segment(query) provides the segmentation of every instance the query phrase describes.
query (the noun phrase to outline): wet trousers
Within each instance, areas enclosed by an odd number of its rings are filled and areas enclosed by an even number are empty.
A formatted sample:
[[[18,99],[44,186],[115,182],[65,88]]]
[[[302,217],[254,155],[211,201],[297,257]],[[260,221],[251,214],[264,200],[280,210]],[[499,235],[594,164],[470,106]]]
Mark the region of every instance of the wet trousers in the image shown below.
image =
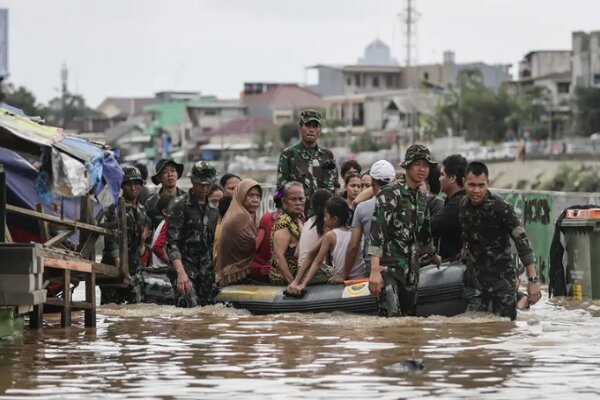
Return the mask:
[[[379,309],[379,315],[387,317],[408,316],[416,315],[418,279],[418,274],[409,268],[397,268],[381,266],[381,273],[383,280],[383,290],[378,299]]]
[[[517,301],[516,288],[516,272],[512,269],[496,273],[490,272],[483,273],[473,268],[468,268],[465,272],[463,280],[464,286],[464,296],[467,307],[467,311],[476,312],[489,312],[502,317],[509,317],[512,321],[516,319],[517,311],[516,307]]]
[[[121,304],[125,303],[132,304],[142,303],[143,280],[140,273],[131,276],[132,280],[130,285],[125,287],[111,286],[100,286],[101,294],[101,304],[111,304],[109,303]]]
[[[214,274],[212,268],[205,268],[199,269],[185,268],[186,272],[191,283],[190,291],[184,295],[180,294],[177,288],[177,274],[172,268],[167,274],[172,284],[175,295],[176,306],[186,308],[198,306],[203,306],[212,304],[213,300],[214,282]]]

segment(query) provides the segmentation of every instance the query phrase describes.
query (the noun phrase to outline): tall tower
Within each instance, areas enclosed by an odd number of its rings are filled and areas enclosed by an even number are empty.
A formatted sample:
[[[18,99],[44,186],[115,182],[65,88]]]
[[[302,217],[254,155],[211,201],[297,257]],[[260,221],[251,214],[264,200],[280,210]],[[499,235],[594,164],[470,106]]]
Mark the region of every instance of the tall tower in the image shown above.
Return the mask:
[[[416,0],[405,0],[406,6],[403,12],[398,15],[401,25],[401,31],[403,35],[403,39],[405,58],[405,66],[408,67],[413,63],[416,52],[416,36],[417,32],[416,25],[420,14],[418,13],[414,4]]]

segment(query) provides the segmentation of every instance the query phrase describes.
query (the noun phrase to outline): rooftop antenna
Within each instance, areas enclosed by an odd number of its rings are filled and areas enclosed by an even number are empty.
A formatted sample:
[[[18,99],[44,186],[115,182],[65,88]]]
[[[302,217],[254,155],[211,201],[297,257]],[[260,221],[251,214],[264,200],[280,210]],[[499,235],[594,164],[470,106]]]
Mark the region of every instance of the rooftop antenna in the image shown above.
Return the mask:
[[[402,28],[401,30],[404,35],[405,66],[408,67],[412,64],[413,58],[413,49],[416,53],[416,25],[420,15],[417,11],[414,4],[415,0],[405,0],[406,6],[403,12],[398,15]]]

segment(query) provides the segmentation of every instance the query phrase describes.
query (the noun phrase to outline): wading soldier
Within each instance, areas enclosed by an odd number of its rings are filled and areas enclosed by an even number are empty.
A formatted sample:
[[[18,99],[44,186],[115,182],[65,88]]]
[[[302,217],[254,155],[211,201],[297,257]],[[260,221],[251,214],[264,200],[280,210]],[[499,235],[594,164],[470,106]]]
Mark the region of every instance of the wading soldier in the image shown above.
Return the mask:
[[[465,176],[466,195],[462,200],[460,206],[460,216],[467,268],[464,277],[464,292],[468,311],[477,311],[490,312],[514,320],[516,316],[516,280],[517,270],[512,260],[511,254],[510,239],[514,242],[518,255],[526,270],[529,281],[527,288],[530,304],[535,304],[541,297],[540,288],[535,266],[535,256],[525,232],[517,216],[511,206],[498,196],[488,191],[489,183],[487,166],[480,162],[472,162],[466,167]]]
[[[277,179],[277,188],[281,189],[286,184],[293,181],[302,183],[306,199],[305,208],[307,210],[313,193],[318,189],[325,189],[334,192],[337,179],[337,168],[333,153],[329,150],[318,146],[318,142],[321,132],[321,114],[314,110],[307,109],[301,113],[299,123],[299,130],[301,138],[301,142],[283,150],[279,160]]]
[[[435,165],[431,158],[429,150],[424,145],[413,145],[407,149],[404,161],[401,165],[407,172],[397,180],[382,188],[378,194],[371,224],[371,241],[368,252],[371,257],[371,272],[369,280],[369,288],[372,294],[379,295],[380,316],[415,315],[419,274],[419,258],[421,254],[429,254],[435,264],[439,265],[441,260],[435,253],[430,227],[430,217],[427,205],[427,195],[419,189],[419,184],[427,178],[430,166]]]
[[[147,259],[150,255],[144,241],[151,235],[150,222],[146,214],[145,208],[137,200],[144,183],[140,171],[134,167],[125,167],[121,185],[125,206],[127,230],[128,256],[129,272],[131,279],[126,287],[101,286],[101,304],[116,303],[141,303],[141,273],[142,259]],[[107,264],[120,265],[118,238],[113,236],[105,236],[105,244],[102,261]],[[109,227],[119,227],[115,204],[103,209],[99,218],[99,224]]]
[[[170,280],[177,294],[177,305],[184,307],[209,304],[212,300],[212,291],[214,280],[214,273],[212,259],[212,251],[215,231],[217,223],[218,211],[207,199],[211,185],[216,181],[216,169],[210,162],[200,161],[195,163],[189,175],[193,187],[186,193],[176,199],[170,207],[167,222],[167,252],[173,268],[169,273]]]
[[[156,165],[156,174],[151,179],[155,185],[161,185],[159,192],[154,194],[149,197],[145,204],[145,207],[148,215],[152,221],[153,229],[156,229],[163,219],[163,216],[157,206],[159,198],[163,194],[168,194],[174,197],[179,197],[186,192],[177,187],[177,181],[182,175],[184,167],[182,164],[177,163],[171,159],[160,159]]]

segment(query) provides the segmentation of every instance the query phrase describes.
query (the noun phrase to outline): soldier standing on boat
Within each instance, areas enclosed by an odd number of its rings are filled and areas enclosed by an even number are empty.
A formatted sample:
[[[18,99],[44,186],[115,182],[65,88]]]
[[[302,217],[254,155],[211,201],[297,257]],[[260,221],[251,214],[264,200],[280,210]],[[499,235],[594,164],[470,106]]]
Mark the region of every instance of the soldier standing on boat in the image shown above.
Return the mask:
[[[300,114],[299,129],[301,139],[300,143],[291,146],[282,151],[279,161],[277,179],[277,188],[282,189],[288,182],[299,182],[303,185],[306,202],[305,211],[309,206],[309,200],[317,189],[326,189],[333,193],[338,179],[336,163],[333,154],[330,150],[318,146],[318,140],[321,134],[321,114],[315,110],[307,109]]]
[[[426,194],[419,189],[419,185],[427,178],[430,167],[437,164],[431,159],[429,149],[422,145],[413,145],[407,149],[404,162],[400,165],[407,170],[405,174],[391,184],[387,185],[378,193],[373,217],[371,224],[371,241],[368,252],[371,257],[371,272],[369,280],[369,290],[375,295],[380,295],[379,305],[380,315],[389,317],[404,315],[416,315],[417,290],[419,277],[419,258],[421,254],[430,254],[433,263],[440,265],[441,261],[435,252],[430,226],[430,219]]]
[[[167,222],[167,252],[173,268],[168,274],[177,296],[177,305],[183,307],[211,304],[214,279],[214,272],[212,258],[212,252],[214,237],[218,216],[218,211],[208,200],[209,188],[216,180],[216,169],[210,162],[199,161],[194,164],[189,175],[193,187],[186,193],[176,199],[170,207]]]
[[[145,204],[148,215],[152,221],[154,231],[163,219],[163,216],[157,206],[159,198],[163,194],[169,194],[176,198],[186,193],[177,186],[177,181],[182,175],[184,167],[183,164],[180,164],[171,159],[160,159],[156,165],[156,174],[151,179],[155,185],[161,185],[159,192],[154,194],[149,197]]]
[[[471,162],[467,167],[465,173],[466,196],[462,200],[460,206],[460,219],[464,244],[463,255],[466,259],[467,268],[464,275],[464,293],[468,311],[492,312],[503,317],[508,317],[512,320],[516,319],[516,283],[517,271],[512,260],[510,239],[513,240],[520,259],[525,267],[528,278],[527,292],[531,304],[535,304],[541,297],[541,293],[535,265],[535,256],[524,229],[510,204],[488,190],[489,184],[489,174],[487,166],[480,162]]]
[[[146,239],[152,234],[150,222],[143,205],[136,201],[144,183],[140,171],[134,167],[125,167],[121,185],[122,191],[122,197],[125,201],[126,222],[127,228],[128,257],[130,281],[126,287],[106,286],[101,286],[101,304],[115,303],[120,304],[125,302],[130,303],[141,303],[142,284],[141,273],[141,266],[150,257],[149,250],[145,244]],[[104,236],[105,246],[103,252],[102,263],[120,266],[118,237],[110,236]],[[106,226],[119,228],[116,205],[111,205],[103,210],[99,217],[99,224]]]

